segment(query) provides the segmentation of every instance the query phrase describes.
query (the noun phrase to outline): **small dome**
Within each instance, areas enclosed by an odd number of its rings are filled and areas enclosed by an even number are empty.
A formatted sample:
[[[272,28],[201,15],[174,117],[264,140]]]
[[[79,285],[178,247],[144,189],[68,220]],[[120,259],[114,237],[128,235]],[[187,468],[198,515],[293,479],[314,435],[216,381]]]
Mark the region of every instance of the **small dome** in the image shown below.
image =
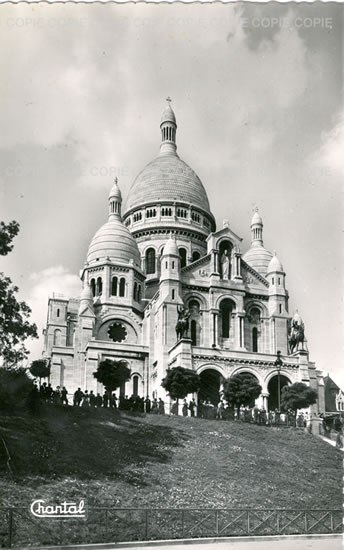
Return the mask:
[[[83,289],[82,290],[80,297],[80,301],[89,301],[89,300],[93,302],[93,296],[92,291],[88,282],[85,282],[85,285]]]
[[[176,124],[176,118],[173,110],[169,102],[168,104],[163,112],[161,119],[161,124],[163,124],[165,122],[171,122],[175,124]]]
[[[278,272],[284,272],[283,266],[275,254],[272,258],[269,264],[267,269],[267,273]]]
[[[176,240],[171,236],[167,242],[164,248],[163,252],[163,256],[170,255],[179,256]]]
[[[135,240],[128,230],[123,224],[120,218],[111,216],[107,222],[97,231],[90,244],[87,255],[87,262],[90,263],[96,262],[97,260],[109,258],[113,262],[119,261],[121,263],[129,263],[133,260],[135,265],[140,267],[141,261],[140,254]]]
[[[263,225],[263,221],[261,216],[259,215],[258,210],[258,209],[256,209],[253,215],[251,223],[251,226],[257,224]]]
[[[109,195],[109,199],[111,198],[115,198],[118,200],[122,201],[122,197],[120,189],[119,189],[117,177],[116,177],[113,185],[110,191]]]
[[[243,256],[243,260],[256,270],[259,273],[264,276],[267,274],[269,264],[273,256],[272,253],[265,249],[264,246],[260,245],[259,246],[257,241]]]

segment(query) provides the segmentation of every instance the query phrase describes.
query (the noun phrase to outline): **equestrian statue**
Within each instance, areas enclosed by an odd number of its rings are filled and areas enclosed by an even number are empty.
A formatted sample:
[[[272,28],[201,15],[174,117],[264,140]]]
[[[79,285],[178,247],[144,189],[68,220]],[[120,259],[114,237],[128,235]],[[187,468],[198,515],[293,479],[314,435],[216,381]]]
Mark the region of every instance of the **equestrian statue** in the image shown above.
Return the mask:
[[[189,323],[190,313],[188,309],[183,306],[179,307],[178,305],[178,319],[175,329],[176,327],[176,331],[177,339],[178,341],[188,334],[189,327]]]
[[[290,354],[293,354],[294,352],[299,350],[299,344],[302,345],[301,349],[304,350],[305,337],[304,328],[304,324],[301,318],[297,312],[296,312],[292,320],[291,325],[289,330],[288,343],[289,341]]]

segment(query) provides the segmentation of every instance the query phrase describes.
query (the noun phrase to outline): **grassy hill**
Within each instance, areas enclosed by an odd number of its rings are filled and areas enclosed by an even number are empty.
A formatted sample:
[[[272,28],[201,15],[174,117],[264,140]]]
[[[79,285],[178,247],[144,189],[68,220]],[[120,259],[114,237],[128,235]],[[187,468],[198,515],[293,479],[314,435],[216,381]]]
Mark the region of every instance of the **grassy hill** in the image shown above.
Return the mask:
[[[66,408],[58,412],[50,408],[40,417],[0,416],[0,435],[6,442],[11,457],[12,479],[7,470],[4,449],[0,447],[0,504],[27,506],[33,499],[43,498],[51,501],[87,497],[89,506],[146,507],[182,507],[195,506],[279,508],[341,508],[341,453],[321,440],[296,429],[264,427],[234,422],[158,416],[136,416],[109,410],[90,410]]]

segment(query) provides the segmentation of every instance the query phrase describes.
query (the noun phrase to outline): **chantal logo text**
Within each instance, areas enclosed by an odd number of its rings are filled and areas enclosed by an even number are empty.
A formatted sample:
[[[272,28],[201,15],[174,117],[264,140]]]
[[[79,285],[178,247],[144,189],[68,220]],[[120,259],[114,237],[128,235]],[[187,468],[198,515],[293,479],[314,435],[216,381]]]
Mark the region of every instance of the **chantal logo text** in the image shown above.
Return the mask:
[[[72,518],[86,518],[86,511],[85,500],[81,500],[78,505],[76,502],[68,502],[66,501],[59,504],[50,505],[46,505],[44,500],[39,499],[32,502],[30,509],[31,513],[36,517],[41,518],[63,518],[67,519]]]

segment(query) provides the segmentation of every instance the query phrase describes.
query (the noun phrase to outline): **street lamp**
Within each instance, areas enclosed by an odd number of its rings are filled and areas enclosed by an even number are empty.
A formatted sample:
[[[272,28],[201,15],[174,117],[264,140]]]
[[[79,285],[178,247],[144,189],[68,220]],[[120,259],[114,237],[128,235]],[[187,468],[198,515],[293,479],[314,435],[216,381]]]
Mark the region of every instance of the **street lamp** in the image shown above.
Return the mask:
[[[283,363],[282,359],[281,358],[281,351],[277,351],[277,357],[275,363],[274,363],[278,373],[278,409],[279,413],[281,409],[281,400],[280,381],[280,374]]]

